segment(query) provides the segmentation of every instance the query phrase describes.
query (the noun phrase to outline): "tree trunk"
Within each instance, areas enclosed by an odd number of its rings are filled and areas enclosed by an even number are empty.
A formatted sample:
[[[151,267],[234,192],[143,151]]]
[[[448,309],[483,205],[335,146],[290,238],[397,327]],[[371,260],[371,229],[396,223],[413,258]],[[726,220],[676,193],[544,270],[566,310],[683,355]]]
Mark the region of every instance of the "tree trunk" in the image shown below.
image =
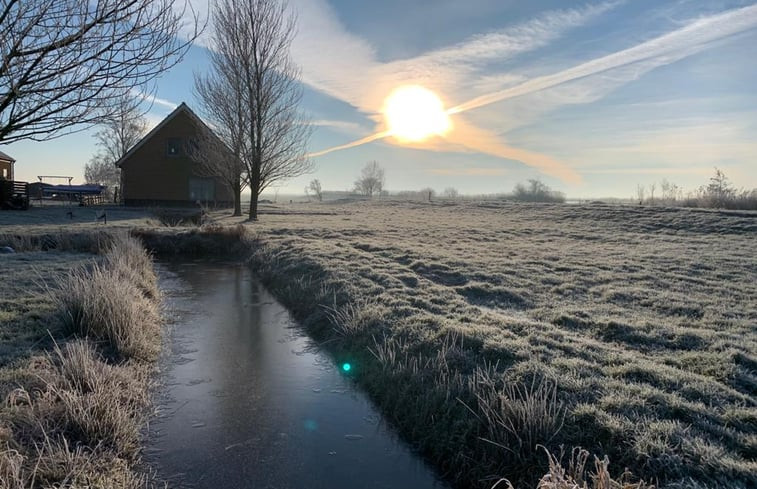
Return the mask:
[[[260,139],[261,135],[258,127],[256,133],[257,139],[255,143],[256,147],[256,152],[253,156],[251,172],[249,175],[249,184],[251,192],[251,196],[249,216],[249,221],[256,221],[258,216],[258,200],[261,187],[261,158]]]
[[[249,216],[249,220],[253,221],[257,220],[258,214],[258,201],[260,189],[260,175],[254,175],[250,180],[251,199],[250,204]]]
[[[235,183],[233,190],[234,196],[234,210],[233,217],[242,216],[241,203],[241,183],[237,180]]]
[[[249,216],[249,220],[253,221],[257,221],[258,211],[258,191],[256,187],[251,188],[251,196]]]

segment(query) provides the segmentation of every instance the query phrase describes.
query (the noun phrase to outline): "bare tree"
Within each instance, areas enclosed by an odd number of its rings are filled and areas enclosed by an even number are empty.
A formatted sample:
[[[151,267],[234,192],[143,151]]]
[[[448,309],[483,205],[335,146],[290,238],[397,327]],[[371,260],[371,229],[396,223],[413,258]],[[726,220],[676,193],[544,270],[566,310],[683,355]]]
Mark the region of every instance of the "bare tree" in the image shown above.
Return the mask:
[[[85,164],[84,176],[87,183],[92,184],[97,184],[106,185],[112,188],[113,186],[118,185],[120,173],[115,165],[101,153],[93,156],[89,163]]]
[[[194,89],[202,111],[213,127],[212,131],[204,124],[200,131],[201,137],[198,147],[199,151],[190,152],[191,157],[200,163],[203,173],[210,175],[218,175],[231,189],[234,195],[234,216],[241,216],[241,192],[249,185],[249,176],[245,159],[250,144],[246,141],[250,125],[250,114],[245,109],[247,104],[240,95],[244,90],[241,73],[228,69],[233,60],[229,54],[211,51],[210,55],[213,69],[203,74],[195,73],[195,85]]]
[[[637,198],[639,202],[639,206],[643,204],[645,199],[645,188],[642,184],[637,184],[636,195],[637,193]]]
[[[187,153],[198,165],[199,173],[206,176],[217,178],[230,189],[234,197],[234,216],[241,216],[241,194],[248,184],[244,166],[241,160],[239,141],[222,129],[218,134],[201,121],[197,121],[197,139],[188,143],[187,148]],[[219,135],[225,136],[223,141]]]
[[[323,195],[321,182],[317,178],[311,181],[306,189],[306,194],[312,193],[320,203],[323,199]]]
[[[446,188],[445,188],[442,194],[443,197],[449,199],[456,199],[459,195],[457,190],[453,187],[448,187]]]
[[[100,129],[94,136],[97,140],[97,145],[105,158],[114,165],[120,159],[135,145],[140,141],[147,131],[147,122],[140,108],[141,100],[130,94],[125,94],[118,97],[112,110],[112,114],[103,119],[100,125]]]
[[[660,183],[661,194],[661,198],[666,205],[674,205],[679,199],[682,192],[680,187],[677,185],[668,181],[667,179],[663,179]]]
[[[46,140],[70,133],[111,118],[118,110],[120,97],[135,89],[147,94],[154,92],[154,79],[180,61],[200,30],[198,20],[188,3],[177,0],[0,0],[0,121],[0,143],[8,143],[24,139]],[[188,28],[187,40],[180,40],[179,35]],[[193,18],[188,27],[184,17]]]
[[[108,198],[116,198],[115,189],[120,183],[120,170],[114,164],[103,152],[93,155],[89,162],[85,164],[84,173],[85,181],[90,184],[97,184],[107,186],[106,193]]]
[[[361,171],[361,175],[359,179],[355,181],[354,187],[356,192],[369,197],[373,197],[375,194],[380,195],[383,189],[385,182],[385,173],[377,161],[374,160],[366,164]]]
[[[140,109],[140,100],[128,93],[119,97],[111,115],[100,123],[101,129],[94,135],[97,140],[98,151],[85,166],[85,178],[88,183],[96,183],[106,185],[111,196],[116,197],[115,188],[120,185],[120,170],[115,163],[128,152],[144,135],[147,129],[147,122]]]
[[[716,167],[715,168],[715,175],[710,178],[710,182],[705,189],[706,195],[710,206],[715,207],[725,207],[726,202],[734,197],[736,193],[736,191],[731,185],[723,171]]]
[[[303,90],[298,82],[299,71],[290,59],[290,46],[295,32],[296,18],[288,13],[287,3],[279,0],[218,0],[213,12],[214,31],[211,40],[211,68],[208,75],[198,78],[196,88],[212,126],[222,133],[232,133],[235,127],[241,132],[238,136],[239,149],[234,148],[235,139],[228,135],[222,137],[239,158],[251,190],[250,220],[257,219],[258,197],[265,189],[275,183],[302,175],[312,170],[312,163],[306,157],[306,149],[311,129],[298,109]],[[218,108],[210,106],[220,98],[225,100]]]

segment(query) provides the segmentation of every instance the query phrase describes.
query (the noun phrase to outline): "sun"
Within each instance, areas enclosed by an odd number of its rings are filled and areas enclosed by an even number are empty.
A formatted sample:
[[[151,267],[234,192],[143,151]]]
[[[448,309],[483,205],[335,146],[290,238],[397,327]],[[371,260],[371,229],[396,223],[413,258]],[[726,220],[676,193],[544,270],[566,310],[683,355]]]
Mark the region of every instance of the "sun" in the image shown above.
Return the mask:
[[[421,86],[413,85],[407,85],[395,89],[385,100],[383,112],[389,133],[403,142],[420,142],[434,136],[442,136],[451,130],[452,124],[441,100],[434,92]]]

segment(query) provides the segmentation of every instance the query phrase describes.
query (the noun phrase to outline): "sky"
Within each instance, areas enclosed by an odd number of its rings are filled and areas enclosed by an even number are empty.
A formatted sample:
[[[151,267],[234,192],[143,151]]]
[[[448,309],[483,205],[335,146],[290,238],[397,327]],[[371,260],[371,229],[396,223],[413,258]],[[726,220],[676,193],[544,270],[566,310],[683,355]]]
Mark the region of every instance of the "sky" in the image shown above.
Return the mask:
[[[280,184],[281,194],[301,193],[309,181],[317,177],[326,190],[349,190],[366,162],[376,160],[386,171],[386,188],[393,191],[453,187],[465,195],[509,192],[516,184],[535,177],[572,198],[633,197],[637,187],[666,179],[690,191],[705,183],[718,166],[737,187],[757,188],[757,6],[753,1],[654,0],[569,2],[560,0],[524,2],[512,0],[385,0],[378,2],[347,0],[289,0],[298,17],[298,33],[292,45],[292,58],[301,69],[304,92],[302,109],[315,126],[309,145],[315,172]],[[17,159],[16,178],[34,182],[37,175],[70,175],[81,182],[84,165],[96,150],[93,129],[44,143],[24,141],[0,147]],[[451,128],[422,141],[410,142],[395,134],[334,152],[328,150],[392,131],[384,113],[388,98],[399,86],[422,86],[437,95]],[[182,101],[196,107],[192,74],[208,70],[207,32],[180,63],[159,79],[147,118],[154,126]],[[201,15],[209,9],[207,0],[191,0]]]

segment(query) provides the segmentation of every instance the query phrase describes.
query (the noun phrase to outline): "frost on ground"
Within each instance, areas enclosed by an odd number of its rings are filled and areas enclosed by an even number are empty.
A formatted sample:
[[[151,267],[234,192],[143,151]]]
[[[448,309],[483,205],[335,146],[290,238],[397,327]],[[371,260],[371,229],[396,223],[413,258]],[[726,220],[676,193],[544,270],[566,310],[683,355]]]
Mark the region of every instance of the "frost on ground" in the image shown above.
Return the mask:
[[[291,213],[265,215],[252,227],[259,241],[253,261],[275,293],[309,325],[326,337],[345,339],[343,349],[378,364],[379,375],[366,375],[364,383],[391,418],[454,478],[498,474],[517,480],[537,479],[547,470],[533,474],[535,460],[546,469],[548,460],[535,444],[546,445],[552,453],[579,446],[608,459],[618,472],[627,467],[647,480],[669,487],[755,487],[757,474],[757,214],[625,206],[522,205],[505,203],[448,203],[420,204],[385,202],[346,205],[290,206]]]
[[[149,402],[149,379],[160,344],[159,297],[151,260],[139,242],[123,234],[91,233],[87,236],[46,235],[42,240],[13,235],[0,235],[0,242],[12,243],[19,252],[0,255],[0,449],[0,487],[9,489],[35,487],[97,487],[144,488],[153,486],[152,478],[136,469],[141,449],[140,432]],[[62,251],[62,249],[98,250],[102,256]],[[40,251],[43,246],[54,251]]]

